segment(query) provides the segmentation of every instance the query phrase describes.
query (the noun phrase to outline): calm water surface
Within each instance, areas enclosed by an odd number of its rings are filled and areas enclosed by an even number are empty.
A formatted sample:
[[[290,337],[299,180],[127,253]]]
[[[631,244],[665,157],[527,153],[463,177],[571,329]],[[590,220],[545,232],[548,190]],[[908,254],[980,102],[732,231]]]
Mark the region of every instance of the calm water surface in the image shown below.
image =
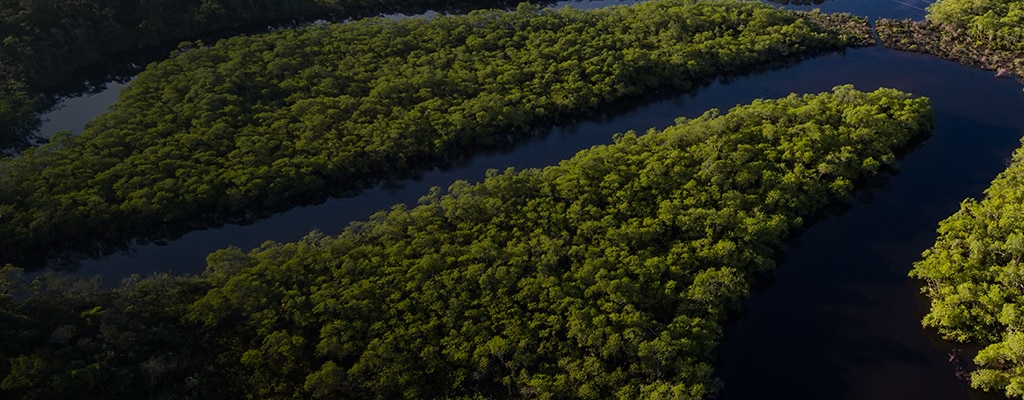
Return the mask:
[[[946,353],[953,345],[934,340],[918,323],[928,308],[915,283],[906,277],[912,264],[934,240],[937,222],[956,211],[962,198],[980,195],[994,176],[1004,168],[1024,129],[1024,97],[1019,84],[994,79],[991,73],[972,70],[928,57],[874,48],[849,52],[846,57],[815,60],[781,74],[793,73],[789,87],[812,91],[814,82],[839,76],[864,88],[888,86],[930,97],[937,116],[935,134],[901,160],[902,169],[877,187],[861,193],[846,212],[815,223],[790,245],[773,281],[746,301],[742,315],[727,329],[727,336],[720,349],[720,375],[726,382],[723,399],[787,398],[814,399],[962,399],[979,394],[968,392],[966,383],[955,379]]]
[[[145,245],[107,259],[85,261],[78,273],[85,276],[104,275],[109,283],[130,274],[155,272],[196,273],[203,271],[205,254],[230,245],[250,249],[267,240],[295,241],[314,229],[334,235],[352,220],[364,220],[373,213],[399,203],[411,205],[432,186],[448,187],[456,179],[480,181],[488,169],[541,167],[554,164],[591,145],[609,143],[612,133],[668,126],[677,116],[696,116],[711,108],[725,109],[759,98],[775,98],[794,92],[820,92],[850,82],[863,91],[888,86],[931,98],[936,112],[936,128],[933,135],[902,159],[899,172],[861,193],[844,212],[816,222],[788,246],[777,273],[744,304],[744,311],[728,328],[720,353],[719,375],[726,383],[723,399],[966,399],[980,396],[954,377],[946,353],[953,345],[935,339],[918,324],[928,305],[906,275],[919,254],[934,241],[937,222],[955,211],[963,197],[978,196],[996,174],[1001,171],[1024,130],[1024,95],[1019,84],[927,56],[869,47],[816,58],[785,68],[719,82],[688,94],[620,111],[569,126],[559,127],[508,152],[479,155],[449,169],[430,170],[417,179],[383,184],[350,198],[335,199],[316,206],[301,207],[254,224],[194,232],[164,245]],[[787,8],[850,12],[872,18],[922,18],[929,2],[917,0],[834,0],[811,6],[791,5]],[[50,115],[51,124],[75,119]],[[108,100],[85,100],[83,104],[94,106]],[[570,3],[574,6],[593,8],[593,3]],[[61,112],[72,113],[76,108],[68,104]],[[597,5],[622,4],[617,1],[604,1]],[[86,111],[82,122],[96,112]],[[65,125],[53,130],[80,128]]]

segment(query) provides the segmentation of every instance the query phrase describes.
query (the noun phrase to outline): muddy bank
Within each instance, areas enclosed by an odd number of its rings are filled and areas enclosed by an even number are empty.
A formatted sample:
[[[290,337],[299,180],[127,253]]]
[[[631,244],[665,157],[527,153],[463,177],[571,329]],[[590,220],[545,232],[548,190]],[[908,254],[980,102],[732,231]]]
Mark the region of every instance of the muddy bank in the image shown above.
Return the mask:
[[[939,24],[928,21],[894,20],[882,18],[876,22],[876,31],[883,46],[897,50],[925,53],[972,67],[995,71],[998,77],[1024,77],[1024,54],[1002,50],[986,48],[983,40],[972,38],[961,29],[947,24]]]

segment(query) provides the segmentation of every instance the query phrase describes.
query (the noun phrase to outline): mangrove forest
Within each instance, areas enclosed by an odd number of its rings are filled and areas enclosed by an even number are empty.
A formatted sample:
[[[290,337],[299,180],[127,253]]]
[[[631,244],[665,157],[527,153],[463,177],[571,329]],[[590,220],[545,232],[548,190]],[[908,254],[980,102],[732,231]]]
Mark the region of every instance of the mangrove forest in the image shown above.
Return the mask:
[[[593,147],[553,167],[492,172],[478,185],[461,181],[426,194],[415,207],[398,206],[351,225],[336,238],[314,233],[297,243],[268,243],[252,251],[230,248],[209,255],[207,272],[199,276],[158,276],[127,281],[112,289],[50,272],[30,280],[9,266],[0,273],[0,377],[0,389],[6,398],[480,398],[704,398],[714,395],[721,384],[713,377],[716,345],[723,335],[723,324],[761,273],[773,270],[781,243],[829,205],[848,199],[857,184],[896,164],[897,152],[932,129],[933,117],[928,99],[889,89],[862,92],[842,85],[829,92],[755,101],[724,113],[714,110],[659,131],[619,133],[612,144]]]

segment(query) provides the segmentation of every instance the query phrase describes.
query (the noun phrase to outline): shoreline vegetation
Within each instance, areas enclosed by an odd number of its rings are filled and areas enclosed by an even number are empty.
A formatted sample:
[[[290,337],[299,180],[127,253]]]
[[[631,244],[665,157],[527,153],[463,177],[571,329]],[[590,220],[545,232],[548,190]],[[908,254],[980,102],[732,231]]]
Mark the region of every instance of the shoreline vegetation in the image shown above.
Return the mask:
[[[1024,50],[1010,50],[985,46],[986,41],[973,38],[963,30],[951,25],[928,21],[894,20],[882,18],[876,21],[876,29],[882,45],[890,49],[929,54],[967,66],[996,72],[996,76],[1009,78],[1016,77],[1019,81],[1024,75]]]
[[[592,11],[544,9],[524,3],[515,11],[479,11],[466,15],[402,20],[368,19],[342,24],[317,24],[263,34],[234,37],[213,44],[183,43],[172,58],[149,66],[127,87],[109,112],[94,119],[79,137],[59,136],[14,158],[0,160],[0,261],[32,269],[55,259],[71,264],[84,257],[107,254],[133,242],[173,238],[188,231],[252,218],[319,200],[326,194],[360,189],[359,185],[445,163],[446,159],[515,140],[561,120],[587,114],[601,106],[655,91],[681,92],[721,76],[742,73],[767,64],[874,43],[862,18],[780,10],[757,2],[701,2],[680,0],[651,2]]]
[[[879,19],[876,23],[877,34],[884,46],[898,50],[926,53],[973,67],[996,71],[997,76],[1024,78],[1024,1],[1014,0],[940,0],[927,7],[928,13],[924,21]]]
[[[116,290],[50,272],[28,282],[13,268],[0,269],[0,391],[7,398],[425,398],[710,398],[721,384],[714,377],[715,350],[726,319],[761,273],[772,270],[780,244],[829,205],[848,199],[857,184],[896,164],[897,152],[932,129],[933,117],[929,100],[888,88],[862,93],[847,84],[827,92],[751,102],[722,113],[715,109],[657,132],[618,134],[612,144],[592,147],[557,165],[538,169],[491,171],[479,185],[458,181],[447,190],[433,189],[413,209],[400,205],[353,224],[335,238],[315,233],[296,243],[268,243],[247,253],[233,247],[210,254],[203,276],[160,276],[126,281]]]
[[[1011,398],[1024,398],[1024,359],[1021,352],[1024,342],[1024,287],[1021,283],[1024,276],[1024,237],[1020,229],[1024,222],[1024,147],[1015,152],[1009,167],[997,176],[981,200],[966,199],[956,213],[940,223],[936,243],[924,253],[921,260],[915,264],[910,276],[925,282],[922,292],[931,299],[931,308],[922,321],[924,326],[937,329],[944,339],[979,346],[980,350],[973,361],[977,369],[969,374],[972,388],[1000,392]]]
[[[921,292],[931,299],[931,307],[921,323],[926,327],[936,329],[944,339],[968,344],[982,348],[973,360],[976,369],[969,374],[971,387],[1001,393],[1010,398],[1024,398],[1024,283],[1024,235],[1021,230],[1024,223],[1024,147],[1016,149],[1008,167],[995,178],[981,200],[965,199],[957,212],[939,224],[936,241],[913,267],[910,276],[925,282]],[[878,21],[878,33],[885,46],[901,50],[924,52],[969,66],[996,71],[999,77],[1024,77],[1024,1],[968,0],[941,0],[928,7],[927,21]],[[951,362],[957,358],[956,353],[951,353]],[[958,370],[958,377],[967,374]]]

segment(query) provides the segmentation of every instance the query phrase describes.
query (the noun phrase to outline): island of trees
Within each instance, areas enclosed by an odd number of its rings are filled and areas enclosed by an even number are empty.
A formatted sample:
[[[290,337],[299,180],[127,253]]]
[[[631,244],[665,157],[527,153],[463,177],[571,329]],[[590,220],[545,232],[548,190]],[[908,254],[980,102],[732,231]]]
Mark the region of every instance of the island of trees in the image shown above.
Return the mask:
[[[111,111],[93,120],[79,137],[60,136],[15,158],[0,160],[0,261],[31,267],[57,256],[95,255],[137,240],[172,238],[191,229],[251,218],[321,199],[325,195],[449,160],[474,149],[506,143],[561,119],[585,115],[599,106],[661,90],[683,91],[712,78],[819,52],[872,43],[863,18],[791,12],[754,2],[666,0],[593,11],[545,10],[524,3],[514,12],[484,11],[461,16],[393,20],[369,19],[342,24],[316,24],[264,34],[234,37],[213,44],[183,43],[172,58],[150,66],[129,85]]]
[[[756,101],[721,114],[716,109],[658,132],[617,134],[614,143],[585,150],[555,166],[539,169],[492,171],[481,184],[455,183],[447,191],[433,190],[414,208],[398,206],[350,226],[337,238],[314,234],[296,243],[269,243],[249,252],[229,248],[209,255],[207,272],[197,277],[156,276],[105,289],[51,274],[28,281],[10,267],[0,272],[0,390],[5,398],[425,398],[706,398],[717,391],[712,365],[726,316],[746,294],[757,273],[773,269],[775,252],[783,240],[828,204],[848,197],[856,183],[895,163],[895,151],[933,126],[929,101],[887,88],[865,93],[843,85],[825,93]]]

